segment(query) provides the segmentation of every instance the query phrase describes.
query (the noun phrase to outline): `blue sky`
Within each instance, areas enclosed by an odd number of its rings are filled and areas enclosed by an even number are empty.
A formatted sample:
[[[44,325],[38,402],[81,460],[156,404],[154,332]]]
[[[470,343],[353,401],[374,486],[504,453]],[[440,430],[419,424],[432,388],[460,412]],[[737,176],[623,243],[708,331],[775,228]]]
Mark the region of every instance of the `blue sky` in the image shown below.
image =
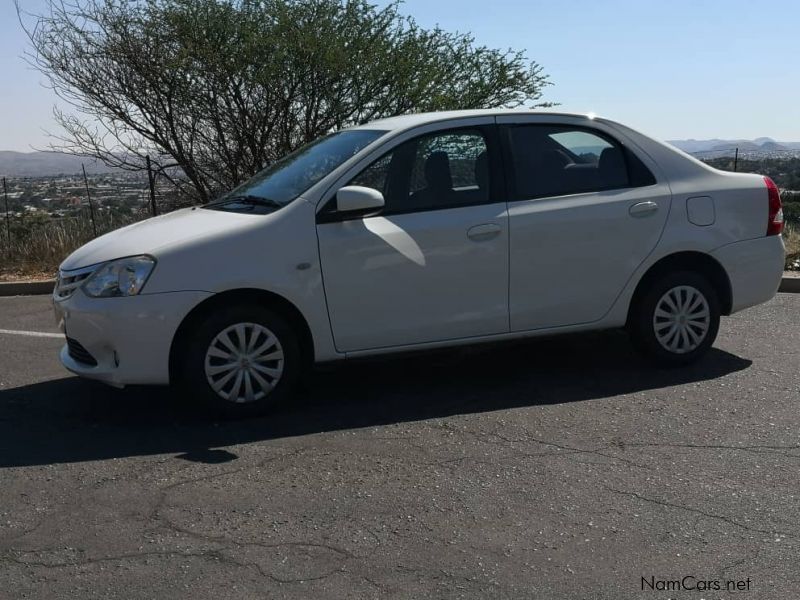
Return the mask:
[[[767,136],[783,141],[800,141],[800,77],[796,74],[799,55],[800,0],[745,1],[741,0],[592,0],[406,0],[401,11],[414,17],[421,25],[473,33],[478,43],[494,47],[522,49],[544,67],[554,85],[547,89],[545,99],[562,103],[561,109],[608,116],[663,139],[692,138],[751,138]],[[19,58],[27,43],[18,23],[12,0],[0,0],[0,149],[28,150],[48,144],[43,129],[53,129],[52,106],[56,100],[50,91],[42,87],[42,77]],[[23,7],[35,12],[43,0],[21,0]]]

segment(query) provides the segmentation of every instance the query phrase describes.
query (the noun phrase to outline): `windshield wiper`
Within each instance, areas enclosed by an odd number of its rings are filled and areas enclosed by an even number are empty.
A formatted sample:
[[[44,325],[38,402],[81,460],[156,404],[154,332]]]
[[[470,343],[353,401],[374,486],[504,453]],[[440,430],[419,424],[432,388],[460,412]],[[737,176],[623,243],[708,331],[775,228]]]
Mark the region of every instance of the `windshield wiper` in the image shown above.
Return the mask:
[[[225,197],[207,205],[209,207],[216,207],[228,204],[235,203],[247,204],[272,207],[275,208],[281,208],[283,205],[277,201],[262,197],[253,195],[236,195],[234,196]]]

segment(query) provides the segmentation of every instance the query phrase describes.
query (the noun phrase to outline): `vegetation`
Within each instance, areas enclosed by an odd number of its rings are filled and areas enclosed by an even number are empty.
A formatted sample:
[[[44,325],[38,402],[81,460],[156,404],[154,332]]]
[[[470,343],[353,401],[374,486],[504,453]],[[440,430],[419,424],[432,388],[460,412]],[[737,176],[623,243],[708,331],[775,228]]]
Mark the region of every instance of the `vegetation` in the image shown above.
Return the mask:
[[[784,239],[786,246],[786,269],[800,271],[800,226],[788,222],[784,234]]]
[[[11,218],[11,245],[6,254],[8,258],[0,262],[0,277],[28,274],[52,274],[66,255],[76,248],[92,239],[93,233],[88,208],[84,207],[73,214],[59,218],[52,218],[44,211]],[[784,235],[787,251],[786,270],[800,270],[800,191],[783,190],[781,194],[787,226]],[[99,235],[150,215],[146,204],[141,202],[134,207],[123,205],[116,201],[103,200],[104,204],[96,213],[96,221]],[[160,189],[158,194],[160,210],[169,210],[186,204],[189,200]],[[753,170],[775,177],[777,181],[786,170],[782,164],[774,165],[772,160],[763,160]],[[21,210],[24,205],[36,205],[35,196],[28,193],[12,203],[12,209]],[[48,184],[39,185],[40,194],[52,195],[56,189],[52,183]],[[6,248],[7,233],[3,222],[1,247]],[[779,163],[787,163],[785,159],[774,159]],[[52,202],[48,205],[51,209],[57,205]]]
[[[202,201],[238,184],[282,156],[332,130],[388,116],[410,112],[537,104],[548,81],[540,66],[518,51],[493,49],[478,45],[470,35],[423,28],[398,12],[398,2],[381,9],[363,0],[72,0],[46,0],[43,15],[20,14],[30,40],[29,59],[71,109],[55,115],[62,128],[53,149],[100,159],[107,164],[133,170],[143,170],[145,156],[150,156],[157,170]]]
[[[10,219],[11,243],[8,249],[10,260],[4,261],[0,273],[0,278],[4,275],[17,277],[21,276],[38,275],[45,277],[52,277],[65,257],[78,247],[92,240],[95,236],[91,218],[87,214],[57,219],[48,218],[45,214]],[[110,211],[98,212],[94,215],[98,236],[141,219],[145,215],[133,214],[122,214]],[[3,222],[3,242],[2,246],[6,246],[7,232]]]

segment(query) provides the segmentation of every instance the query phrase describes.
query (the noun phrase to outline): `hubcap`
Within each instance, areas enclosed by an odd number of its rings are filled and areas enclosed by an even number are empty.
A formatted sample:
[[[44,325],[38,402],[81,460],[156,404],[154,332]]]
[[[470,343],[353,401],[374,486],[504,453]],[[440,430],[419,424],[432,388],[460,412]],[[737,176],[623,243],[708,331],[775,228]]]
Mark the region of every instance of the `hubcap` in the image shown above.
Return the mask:
[[[681,354],[690,352],[698,347],[707,336],[710,323],[710,311],[708,303],[704,295],[698,290],[691,286],[678,286],[667,291],[657,303],[653,319],[653,325],[656,337],[661,346],[670,352]]]
[[[213,339],[207,350],[205,358],[205,373],[209,384],[216,394],[226,400],[237,403],[242,403],[258,401],[271,392],[278,383],[283,373],[284,363],[283,349],[277,337],[267,328],[259,324],[251,323],[239,323],[223,330]]]

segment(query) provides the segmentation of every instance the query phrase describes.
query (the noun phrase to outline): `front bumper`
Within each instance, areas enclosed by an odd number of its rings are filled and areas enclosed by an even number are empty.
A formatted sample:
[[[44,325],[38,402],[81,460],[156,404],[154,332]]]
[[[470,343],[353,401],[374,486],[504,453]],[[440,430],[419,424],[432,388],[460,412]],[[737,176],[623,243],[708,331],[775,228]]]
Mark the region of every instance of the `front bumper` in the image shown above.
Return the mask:
[[[732,292],[732,313],[767,301],[774,297],[781,283],[785,261],[785,248],[782,236],[778,235],[737,242],[725,245],[711,253],[725,269],[729,276]]]
[[[75,360],[66,344],[60,354],[61,363],[70,371],[80,376],[98,380],[119,387],[131,384],[169,384],[169,355],[172,341],[179,325],[192,308],[211,295],[207,292],[193,291],[148,294],[119,298],[89,298],[79,289],[66,299],[53,298],[57,321],[66,335],[79,343],[98,363],[93,365]]]

